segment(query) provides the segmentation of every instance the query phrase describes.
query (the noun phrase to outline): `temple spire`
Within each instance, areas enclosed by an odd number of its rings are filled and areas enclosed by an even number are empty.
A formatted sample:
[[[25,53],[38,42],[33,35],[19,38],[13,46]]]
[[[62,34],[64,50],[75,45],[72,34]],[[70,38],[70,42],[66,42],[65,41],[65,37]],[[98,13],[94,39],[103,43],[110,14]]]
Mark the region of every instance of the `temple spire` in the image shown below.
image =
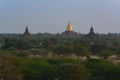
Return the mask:
[[[28,27],[26,24],[25,33],[24,31],[23,36],[27,37],[31,37],[31,33],[30,35]]]
[[[68,24],[66,28],[66,31],[65,31],[61,34],[68,37],[74,37],[78,35],[76,31],[75,33],[73,30],[73,27],[71,23],[70,22],[69,20],[68,23]]]
[[[92,33],[94,33],[94,29],[92,25],[91,24],[90,33],[94,34]]]
[[[28,26],[26,25],[25,33],[29,33]]]
[[[73,27],[70,22],[71,21],[68,22],[67,31],[73,31]]]

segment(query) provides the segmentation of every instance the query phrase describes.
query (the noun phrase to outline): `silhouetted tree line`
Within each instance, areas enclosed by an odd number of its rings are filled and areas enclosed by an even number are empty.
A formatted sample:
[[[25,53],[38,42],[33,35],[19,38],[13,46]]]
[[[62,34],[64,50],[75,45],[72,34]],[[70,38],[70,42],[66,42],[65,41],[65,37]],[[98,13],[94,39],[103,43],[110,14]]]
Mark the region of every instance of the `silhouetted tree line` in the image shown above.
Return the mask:
[[[102,57],[106,58],[111,55],[114,54],[119,54],[120,52],[120,39],[116,39],[112,38],[108,39],[108,38],[95,39],[81,38],[72,38],[56,37],[47,37],[41,38],[37,37],[39,38],[34,37],[32,38],[27,38],[16,37],[12,38],[5,38],[5,39],[1,41],[1,49],[9,50],[10,49],[26,50],[37,49],[44,49],[49,52],[53,52],[53,54],[58,55],[65,55],[76,54],[78,56],[82,56],[97,55],[104,56]]]

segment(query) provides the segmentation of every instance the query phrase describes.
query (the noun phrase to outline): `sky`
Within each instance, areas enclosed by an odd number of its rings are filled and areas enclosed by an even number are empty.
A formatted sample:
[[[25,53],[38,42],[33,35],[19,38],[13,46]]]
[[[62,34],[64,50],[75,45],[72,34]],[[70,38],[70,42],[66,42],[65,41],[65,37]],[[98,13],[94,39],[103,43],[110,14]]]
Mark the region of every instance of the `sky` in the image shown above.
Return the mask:
[[[66,30],[66,27],[68,23],[69,20],[73,26],[74,31],[82,33],[88,33],[91,26],[92,25],[95,30],[96,33],[106,33],[110,32],[115,33],[120,33],[120,0],[0,0],[0,33],[23,33],[25,29],[26,25],[28,25],[29,31],[32,33],[37,33],[42,32],[42,33],[46,32],[51,33],[61,33]]]

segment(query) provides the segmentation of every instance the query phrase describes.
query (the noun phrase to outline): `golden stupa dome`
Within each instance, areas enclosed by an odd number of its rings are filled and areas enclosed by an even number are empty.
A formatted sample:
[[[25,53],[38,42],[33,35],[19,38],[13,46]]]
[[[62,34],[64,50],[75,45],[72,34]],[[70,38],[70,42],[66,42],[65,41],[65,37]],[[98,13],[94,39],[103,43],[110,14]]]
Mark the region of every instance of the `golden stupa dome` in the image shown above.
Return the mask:
[[[70,22],[70,20],[67,27],[67,31],[73,31],[73,27]]]

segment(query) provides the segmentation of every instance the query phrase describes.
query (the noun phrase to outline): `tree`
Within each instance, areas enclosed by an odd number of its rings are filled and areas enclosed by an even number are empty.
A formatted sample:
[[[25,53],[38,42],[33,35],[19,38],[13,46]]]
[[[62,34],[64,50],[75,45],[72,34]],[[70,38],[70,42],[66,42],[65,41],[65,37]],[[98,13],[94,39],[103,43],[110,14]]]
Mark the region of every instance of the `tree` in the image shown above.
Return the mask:
[[[110,50],[103,50],[100,55],[105,59],[106,59],[111,55],[112,55],[113,52]]]
[[[4,44],[2,47],[3,49],[16,48],[21,50],[30,49],[33,45],[31,44],[34,44],[29,41],[31,40],[20,38],[7,38],[9,39],[5,39]]]
[[[61,64],[60,71],[60,80],[85,80],[86,78],[86,70],[84,66],[79,64],[63,64],[62,66]]]
[[[45,38],[43,42],[42,43],[42,47],[48,50],[48,51],[52,51],[57,43],[57,39],[53,38]]]
[[[63,55],[68,55],[72,53],[72,48],[68,46],[58,46],[54,49],[54,53],[58,55],[62,54]]]
[[[56,67],[53,66],[55,65],[51,65],[44,59],[40,59],[32,58],[34,59],[29,59],[27,62],[27,64],[25,68],[24,75],[24,80],[53,80],[56,76]]]
[[[23,72],[22,74],[23,70],[23,67],[24,65],[21,60],[19,60],[13,57],[10,57],[2,56],[2,58],[0,58],[0,79],[3,80],[22,80],[23,76]],[[21,67],[20,68],[20,66],[21,66]]]
[[[77,56],[88,56],[88,52],[89,53],[87,48],[85,46],[78,44],[74,47],[74,51]]]
[[[120,78],[119,73],[120,75],[120,66],[108,61],[96,59],[90,59],[86,61],[85,60],[85,65],[87,68],[89,76],[88,77],[89,79],[87,80],[119,80]]]

